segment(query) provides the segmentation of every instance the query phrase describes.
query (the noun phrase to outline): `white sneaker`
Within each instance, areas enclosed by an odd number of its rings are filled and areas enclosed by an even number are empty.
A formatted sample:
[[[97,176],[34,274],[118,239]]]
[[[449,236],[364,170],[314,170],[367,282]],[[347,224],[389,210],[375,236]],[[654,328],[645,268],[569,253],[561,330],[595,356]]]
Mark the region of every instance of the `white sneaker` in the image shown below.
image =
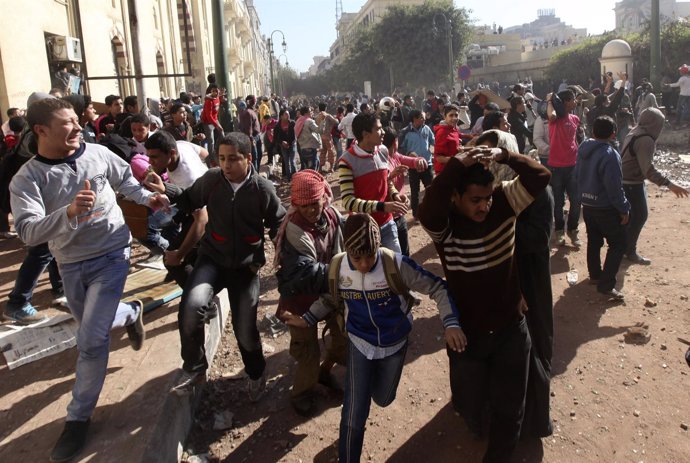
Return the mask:
[[[67,308],[69,308],[66,296],[62,295],[52,300],[52,305],[56,306],[58,305]]]
[[[562,230],[560,231],[556,231],[556,243],[560,246],[565,246],[566,244],[566,239],[565,234]]]
[[[180,396],[188,395],[192,393],[195,387],[204,381],[205,376],[203,372],[198,372],[190,373],[182,369],[182,373],[180,376],[178,381],[175,386],[170,389],[170,393]]]
[[[165,270],[165,266],[163,260],[163,254],[157,255],[152,255],[147,258],[146,259],[135,264],[136,267],[146,268],[150,268],[158,270]]]

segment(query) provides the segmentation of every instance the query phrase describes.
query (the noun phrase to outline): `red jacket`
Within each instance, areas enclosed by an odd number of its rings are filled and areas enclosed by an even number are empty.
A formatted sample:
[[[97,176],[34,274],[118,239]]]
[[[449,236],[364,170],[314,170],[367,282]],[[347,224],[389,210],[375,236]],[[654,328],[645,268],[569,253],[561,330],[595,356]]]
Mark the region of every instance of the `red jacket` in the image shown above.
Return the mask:
[[[434,155],[434,170],[436,175],[438,175],[446,165],[437,161],[437,156],[441,155],[442,156],[452,157],[456,155],[461,147],[460,134],[456,126],[452,127],[442,122],[434,127],[435,136]]]

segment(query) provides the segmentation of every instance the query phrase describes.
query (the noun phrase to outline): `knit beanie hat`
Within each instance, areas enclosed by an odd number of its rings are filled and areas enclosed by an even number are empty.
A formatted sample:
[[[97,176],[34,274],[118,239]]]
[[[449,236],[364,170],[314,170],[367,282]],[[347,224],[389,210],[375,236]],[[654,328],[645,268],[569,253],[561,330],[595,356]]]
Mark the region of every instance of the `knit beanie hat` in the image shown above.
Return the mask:
[[[345,222],[343,235],[345,251],[351,256],[366,256],[375,254],[379,248],[381,240],[379,227],[377,223],[369,214],[361,213],[357,213],[349,216]]]

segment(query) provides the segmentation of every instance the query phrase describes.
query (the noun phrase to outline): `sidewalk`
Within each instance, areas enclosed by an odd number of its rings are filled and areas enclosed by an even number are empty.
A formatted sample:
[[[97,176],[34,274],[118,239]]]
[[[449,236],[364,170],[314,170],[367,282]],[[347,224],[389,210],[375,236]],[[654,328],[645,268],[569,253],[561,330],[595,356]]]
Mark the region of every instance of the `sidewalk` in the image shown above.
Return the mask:
[[[147,339],[142,349],[136,352],[131,349],[124,329],[113,331],[107,378],[93,417],[86,448],[75,461],[116,462],[177,462],[183,451],[183,442],[192,425],[195,396],[179,398],[167,392],[175,382],[181,364],[177,326],[178,299],[147,313],[144,317],[147,333]],[[48,460],[51,450],[63,428],[67,405],[71,396],[77,352],[74,348],[10,371],[4,363],[0,368],[0,461],[39,462]],[[215,354],[229,309],[225,291],[219,294],[221,313],[207,328],[206,348],[210,364]]]

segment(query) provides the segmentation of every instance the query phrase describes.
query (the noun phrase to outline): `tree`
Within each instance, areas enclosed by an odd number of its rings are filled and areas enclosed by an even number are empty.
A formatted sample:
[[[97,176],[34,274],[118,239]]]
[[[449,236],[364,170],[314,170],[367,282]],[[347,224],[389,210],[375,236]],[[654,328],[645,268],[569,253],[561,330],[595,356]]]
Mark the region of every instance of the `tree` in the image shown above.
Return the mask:
[[[449,74],[447,28],[447,19],[451,22],[454,69],[470,37],[469,14],[464,8],[456,9],[451,0],[428,0],[423,5],[390,7],[380,21],[371,26],[360,26],[348,39],[350,49],[343,65],[335,66],[322,75],[304,79],[302,83],[291,81],[288,89],[320,89],[317,93],[293,91],[310,95],[325,94],[324,86],[331,91],[361,91],[364,81],[371,81],[373,93],[388,93],[391,89],[391,76],[396,88],[416,88],[424,86],[448,86]]]

